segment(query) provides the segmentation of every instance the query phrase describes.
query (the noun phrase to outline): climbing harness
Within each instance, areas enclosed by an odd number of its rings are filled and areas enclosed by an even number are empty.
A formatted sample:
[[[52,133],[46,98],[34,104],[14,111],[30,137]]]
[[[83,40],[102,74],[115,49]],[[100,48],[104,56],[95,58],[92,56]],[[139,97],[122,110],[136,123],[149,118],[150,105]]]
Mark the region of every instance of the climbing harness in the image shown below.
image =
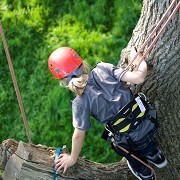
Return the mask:
[[[61,148],[60,147],[56,149],[55,160],[56,161],[58,158],[61,152]],[[57,176],[56,167],[55,163],[54,164],[54,180],[57,180]]]
[[[141,146],[145,144],[142,143],[145,143],[149,137],[153,137],[156,133],[159,126],[157,121],[156,112],[156,111],[152,104],[148,101],[146,97],[143,93],[138,93],[140,94],[136,94],[134,98],[121,109],[117,115],[110,120],[111,121],[106,124],[104,131],[102,135],[102,138],[110,142],[113,146],[118,148],[124,152],[127,156],[131,156],[132,157],[144,165],[151,170],[155,175],[155,172],[153,168],[134,155],[134,151],[136,148],[136,146],[129,135],[129,133],[136,129],[137,128],[139,124],[143,122],[143,120],[147,119],[153,122],[155,126],[156,127],[151,130],[138,142]],[[126,141],[128,146],[129,146],[130,150],[127,150],[123,145],[124,142],[121,142],[122,137],[123,139],[124,137]],[[117,141],[115,137],[115,136],[119,136],[121,138]]]
[[[127,65],[126,70],[129,70],[130,67],[135,60],[141,53],[149,41],[157,31],[160,26],[161,25],[168,14],[173,6],[176,2],[176,0],[173,0],[172,2],[158,23],[155,27],[154,29],[149,36],[145,41],[141,48],[138,51],[130,63]],[[151,51],[152,48],[155,44],[159,38],[165,28],[166,28],[170,21],[174,16],[180,7],[180,1],[175,7],[173,11],[169,17],[166,21],[163,26],[160,30],[158,34],[156,35],[154,39],[151,43],[147,49],[144,53],[144,54],[141,58],[136,68],[137,70],[138,68],[141,63],[145,58],[147,54]]]
[[[144,120],[144,118],[148,116],[149,119],[150,115],[152,118],[150,119],[154,120],[153,123],[155,122],[156,118],[156,111],[153,107],[151,103],[147,101],[145,96],[143,93],[140,93],[134,96],[136,97],[132,100],[122,108],[116,116],[112,118],[110,122],[107,124],[110,129],[114,132],[118,134],[119,133],[128,133],[132,130],[136,129],[139,124]],[[142,98],[145,97],[145,99]],[[156,123],[155,123],[156,125],[158,124]],[[143,96],[141,95],[143,94]],[[152,112],[153,110],[153,114]]]
[[[102,136],[103,139],[108,140],[109,136],[109,132],[111,132],[111,134],[115,134],[121,137],[121,138],[126,137],[128,142],[132,147],[132,149],[135,149],[135,146],[132,146],[132,142],[131,143],[128,134],[133,131],[144,121],[148,119],[150,121],[155,125],[155,128],[154,128],[147,133],[146,137],[152,136],[156,133],[159,126],[157,119],[156,111],[152,104],[148,100],[147,102],[146,96],[142,93],[140,93],[135,95],[135,97],[120,110],[117,115],[112,118],[106,125],[103,133]],[[143,140],[138,142],[140,144],[145,143],[143,142],[147,140],[144,136]]]
[[[18,85],[14,71],[13,65],[11,59],[7,44],[3,30],[2,24],[0,22],[0,32],[2,39],[2,43],[3,41],[4,48],[8,62],[9,67],[13,82],[15,90],[19,105],[20,109],[23,119],[24,124],[26,131],[27,136],[28,138],[29,144],[32,143],[31,138],[28,127],[28,123],[27,122],[24,108],[20,93],[18,86]]]

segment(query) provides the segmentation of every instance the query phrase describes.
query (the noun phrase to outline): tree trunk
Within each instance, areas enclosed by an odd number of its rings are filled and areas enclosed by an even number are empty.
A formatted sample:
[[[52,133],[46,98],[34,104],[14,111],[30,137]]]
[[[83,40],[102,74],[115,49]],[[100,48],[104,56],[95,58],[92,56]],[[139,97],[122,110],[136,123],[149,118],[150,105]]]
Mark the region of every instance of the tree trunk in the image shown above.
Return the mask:
[[[180,158],[179,147],[179,141],[180,139],[178,134],[180,123],[180,113],[179,109],[180,97],[180,14],[178,10],[174,17],[164,31],[150,53],[146,60],[148,63],[148,75],[144,84],[140,86],[135,87],[135,91],[138,92],[140,91],[145,93],[152,102],[154,102],[158,113],[158,118],[160,125],[159,133],[157,139],[164,152],[167,159],[169,163],[167,167],[161,170],[156,169],[157,179],[168,180],[175,180],[180,179],[180,172],[179,174],[180,165],[179,156]],[[146,38],[152,31],[172,1],[166,0],[144,0],[143,5],[141,16],[133,32],[133,35],[127,47],[122,54],[129,50],[131,46],[135,45],[139,48],[143,44]],[[180,2],[176,1],[176,5]],[[121,56],[123,61],[124,56]],[[171,16],[169,12],[168,17]]]
[[[175,16],[165,30],[147,58],[146,59],[148,63],[148,69],[149,69],[147,78],[143,85],[135,87],[135,91],[140,91],[146,94],[150,100],[155,103],[158,114],[160,126],[158,141],[164,152],[169,162],[168,166],[161,170],[155,168],[157,177],[157,179],[164,180],[175,180],[180,179],[180,175],[177,171],[180,169],[179,156],[179,139],[178,132],[180,115],[179,106],[179,95],[180,90],[179,86],[180,82],[180,69],[180,52],[180,22],[179,9]],[[19,143],[13,140],[6,140],[0,147],[0,168],[4,170],[3,178],[9,180],[20,179],[18,180],[31,179],[53,179],[53,156],[55,149],[35,145],[31,145],[20,142]],[[125,161],[111,164],[101,164],[89,161],[80,157],[77,163],[73,167],[69,169],[66,175],[58,175],[58,179],[94,179],[113,180],[118,179],[127,180],[134,179],[128,169]],[[126,52],[134,45],[140,48],[147,37],[152,31],[172,1],[166,0],[144,0],[141,16],[133,32],[132,38],[128,44],[127,48],[122,51],[121,58],[121,62],[124,61]]]

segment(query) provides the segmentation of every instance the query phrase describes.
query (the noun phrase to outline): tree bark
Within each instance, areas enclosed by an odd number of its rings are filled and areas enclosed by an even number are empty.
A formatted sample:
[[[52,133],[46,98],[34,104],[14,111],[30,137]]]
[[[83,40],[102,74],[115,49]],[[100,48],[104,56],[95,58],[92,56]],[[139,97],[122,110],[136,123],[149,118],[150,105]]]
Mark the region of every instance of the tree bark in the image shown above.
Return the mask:
[[[148,63],[148,75],[145,82],[140,86],[135,87],[134,91],[138,92],[140,91],[145,93],[152,102],[154,102],[158,113],[158,118],[160,125],[159,133],[157,139],[164,152],[167,159],[169,163],[167,167],[161,170],[156,170],[157,175],[157,179],[168,180],[175,180],[180,179],[180,172],[179,174],[180,164],[179,158],[180,156],[179,149],[179,145],[180,137],[179,139],[180,113],[179,109],[180,95],[180,14],[178,10],[174,17],[164,31],[148,56],[147,56],[146,60]],[[143,7],[140,19],[135,28],[131,39],[126,49],[124,49],[122,53],[121,60],[124,61],[124,54],[134,45],[140,47],[144,42],[146,38],[152,31],[172,1],[166,0],[143,0]],[[176,6],[178,2],[180,1],[176,1]],[[171,16],[169,12],[168,17]]]
[[[180,113],[179,109],[180,95],[180,59],[180,21],[179,10],[166,28],[158,41],[146,59],[148,63],[148,74],[145,82],[140,86],[133,87],[135,92],[140,91],[144,93],[148,96],[149,100],[154,102],[158,113],[158,117],[160,125],[159,133],[157,139],[167,158],[169,163],[167,167],[160,170],[155,168],[157,177],[157,179],[164,180],[175,180],[180,179],[179,168],[180,170],[179,153],[179,134],[178,136]],[[53,155],[56,149],[34,145],[27,144],[13,140],[8,140],[2,143],[0,152],[0,168],[4,170],[3,178],[9,180],[20,179],[18,180],[31,179],[53,179]],[[122,179],[127,180],[134,179],[128,169],[125,161],[109,164],[101,164],[89,161],[83,158],[79,158],[77,163],[73,167],[69,169],[66,175],[59,174],[58,179],[96,179],[111,180]],[[125,56],[132,46],[142,47],[141,46],[147,37],[152,31],[172,1],[168,0],[144,0],[141,16],[133,32],[132,37],[126,48],[122,51],[120,63],[125,60]]]

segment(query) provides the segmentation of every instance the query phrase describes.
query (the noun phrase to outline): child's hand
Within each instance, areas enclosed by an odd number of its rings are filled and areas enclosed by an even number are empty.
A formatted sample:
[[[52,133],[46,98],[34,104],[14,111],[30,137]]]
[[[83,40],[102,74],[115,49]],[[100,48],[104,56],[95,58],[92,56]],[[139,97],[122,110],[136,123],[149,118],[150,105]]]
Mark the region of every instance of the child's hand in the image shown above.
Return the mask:
[[[60,154],[59,159],[55,161],[56,165],[57,172],[58,172],[63,169],[64,169],[63,172],[64,173],[65,173],[67,169],[75,164],[71,157],[71,155],[67,154]]]

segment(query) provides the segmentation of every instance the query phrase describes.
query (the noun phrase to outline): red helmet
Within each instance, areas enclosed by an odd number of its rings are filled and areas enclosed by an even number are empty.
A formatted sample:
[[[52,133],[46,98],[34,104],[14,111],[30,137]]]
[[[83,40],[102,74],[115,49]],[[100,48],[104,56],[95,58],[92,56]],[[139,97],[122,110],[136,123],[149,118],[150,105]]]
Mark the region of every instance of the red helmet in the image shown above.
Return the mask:
[[[49,56],[48,63],[49,68],[53,76],[57,79],[62,79],[69,75],[71,73],[76,69],[82,64],[82,58],[72,49],[68,47],[61,47],[52,52],[53,53]]]

